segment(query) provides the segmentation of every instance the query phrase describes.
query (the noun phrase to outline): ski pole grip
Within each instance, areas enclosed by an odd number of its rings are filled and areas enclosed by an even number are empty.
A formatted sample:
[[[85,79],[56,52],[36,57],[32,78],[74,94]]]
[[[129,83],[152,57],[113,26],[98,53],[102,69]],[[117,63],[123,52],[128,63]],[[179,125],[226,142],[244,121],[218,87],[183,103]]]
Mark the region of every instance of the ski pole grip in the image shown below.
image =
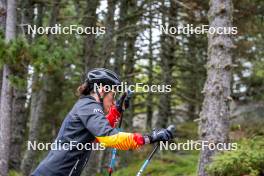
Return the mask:
[[[120,100],[121,108],[122,106],[124,101],[127,95],[127,92],[124,92],[121,96]]]
[[[176,128],[174,125],[171,125],[167,127],[167,130],[170,131],[173,136],[174,136]]]

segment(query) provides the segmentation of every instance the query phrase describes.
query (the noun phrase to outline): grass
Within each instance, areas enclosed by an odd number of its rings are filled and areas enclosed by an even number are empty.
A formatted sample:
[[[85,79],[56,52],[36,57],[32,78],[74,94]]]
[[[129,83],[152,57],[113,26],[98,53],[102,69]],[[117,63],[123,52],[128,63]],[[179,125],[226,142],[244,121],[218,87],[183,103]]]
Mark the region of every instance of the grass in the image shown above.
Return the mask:
[[[148,176],[192,176],[196,175],[197,166],[199,153],[195,151],[189,151],[182,154],[178,154],[170,152],[166,152],[166,154],[164,154],[157,156],[155,155],[153,159],[150,163],[147,168],[144,172],[143,175]],[[116,171],[114,175],[117,176],[131,176],[136,175],[141,166],[144,162],[144,160],[132,160],[134,161],[130,163],[128,167],[123,168]]]

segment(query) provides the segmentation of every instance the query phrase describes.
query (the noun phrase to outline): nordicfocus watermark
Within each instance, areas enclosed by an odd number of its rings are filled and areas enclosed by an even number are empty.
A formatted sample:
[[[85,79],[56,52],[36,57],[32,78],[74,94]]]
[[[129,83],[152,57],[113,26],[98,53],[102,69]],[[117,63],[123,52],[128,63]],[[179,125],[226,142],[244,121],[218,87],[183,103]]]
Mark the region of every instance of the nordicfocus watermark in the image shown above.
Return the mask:
[[[119,85],[104,85],[101,83],[97,84],[95,83],[93,87],[93,91],[96,92],[96,90],[100,89],[100,87],[104,87],[105,88],[105,92],[115,91],[118,92],[125,92],[128,90],[132,91],[133,92],[147,92],[158,93],[162,93],[171,92],[172,88],[171,89],[171,85],[148,85],[143,83],[129,84],[126,82],[121,82],[121,84]]]
[[[56,35],[61,34],[67,34],[65,35],[72,34],[82,35],[84,34],[88,35],[91,34],[98,35],[105,34],[106,32],[106,28],[104,27],[96,27],[82,26],[75,24],[74,24],[67,26],[63,26],[60,24],[56,24],[53,26],[46,26],[48,27],[32,25],[27,24],[22,26],[26,27],[25,28],[25,32],[28,34],[30,34],[37,35],[35,34],[41,35],[48,34],[52,34]]]
[[[167,142],[160,142],[159,149],[162,150],[182,150],[186,151],[191,150],[206,150],[204,149],[215,150],[223,151],[232,150],[237,150],[238,146],[237,143],[215,143],[207,141],[200,141],[188,140],[185,142],[181,142],[177,143],[171,142],[165,141]],[[46,151],[51,150],[105,150],[106,148],[103,143],[79,143],[76,141],[71,141],[68,143],[63,143],[60,139],[59,141],[55,141],[51,143],[47,143],[32,141],[28,141],[27,144],[27,150],[37,150],[41,151],[46,150]]]
[[[33,141],[28,141],[27,144],[27,150],[41,150],[39,151],[46,150],[83,150],[104,150],[107,148],[101,143],[79,143],[76,141],[71,141],[68,143],[64,143],[60,140],[50,143],[46,143]]]
[[[159,144],[160,150],[203,150],[208,149],[213,151],[216,150],[222,151],[231,150],[237,150],[237,143],[215,143],[207,141],[201,141],[187,140],[186,142],[182,142],[176,143],[173,142],[171,143],[167,141],[165,142],[160,142],[160,146]]]
[[[188,24],[185,26],[177,26],[161,25],[159,26],[159,30],[164,33],[173,35],[178,34],[215,34],[224,35],[222,34],[229,35],[227,34],[236,35],[238,32],[238,28],[236,27],[230,26],[232,27],[214,27],[207,25],[195,26],[192,24]]]

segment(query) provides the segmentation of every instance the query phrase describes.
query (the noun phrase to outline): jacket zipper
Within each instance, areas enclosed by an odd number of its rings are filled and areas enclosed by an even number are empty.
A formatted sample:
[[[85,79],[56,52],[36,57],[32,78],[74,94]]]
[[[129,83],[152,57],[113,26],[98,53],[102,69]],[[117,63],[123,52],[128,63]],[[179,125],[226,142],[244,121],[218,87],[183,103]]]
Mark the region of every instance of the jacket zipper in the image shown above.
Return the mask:
[[[76,170],[79,160],[80,159],[78,159],[75,164],[71,170],[71,173],[70,171],[69,176],[71,176],[74,170]]]

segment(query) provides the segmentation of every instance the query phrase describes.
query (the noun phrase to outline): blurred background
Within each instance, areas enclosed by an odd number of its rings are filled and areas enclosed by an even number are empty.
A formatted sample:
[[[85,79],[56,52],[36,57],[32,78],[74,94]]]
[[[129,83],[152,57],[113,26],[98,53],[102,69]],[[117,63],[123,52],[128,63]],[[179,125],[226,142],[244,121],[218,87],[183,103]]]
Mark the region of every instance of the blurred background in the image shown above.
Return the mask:
[[[172,91],[165,93],[154,93],[136,92],[133,96],[131,106],[124,114],[123,121],[123,131],[144,133],[158,127],[165,127],[169,124],[176,124],[177,128],[175,142],[183,142],[187,140],[198,140],[198,121],[203,101],[202,91],[206,78],[206,67],[208,42],[206,34],[196,35],[179,34],[173,35],[164,34],[160,30],[160,25],[177,26],[191,24],[198,26],[208,23],[208,17],[209,1],[205,0],[78,0],[18,0],[15,8],[17,20],[13,22],[16,27],[16,32],[11,41],[6,43],[5,31],[11,23],[5,23],[6,7],[6,0],[1,0],[0,7],[0,24],[1,28],[0,51],[0,82],[2,86],[2,69],[4,64],[8,64],[11,71],[9,78],[12,87],[11,142],[9,160],[9,175],[13,176],[28,175],[46,155],[48,151],[26,151],[27,141],[51,142],[55,139],[62,121],[78,98],[75,93],[78,86],[83,82],[86,70],[96,67],[105,67],[113,70],[120,74],[122,80],[129,84],[142,83],[147,84],[172,85]],[[209,167],[209,172],[213,175],[264,175],[264,132],[263,128],[264,118],[264,0],[233,0],[233,26],[238,27],[238,34],[234,36],[235,46],[233,57],[234,70],[232,74],[230,131],[229,136],[230,140],[239,144],[238,150],[219,154]],[[159,151],[155,156],[146,171],[146,175],[164,175],[168,176],[191,175],[197,175],[199,151]],[[53,26],[58,23],[65,27],[74,24],[82,26],[106,27],[106,33],[102,35],[53,35],[49,34],[41,35],[30,35],[26,33],[26,24],[41,26]],[[138,151],[119,151],[114,176],[130,176],[136,174],[147,155],[152,150],[152,146],[147,146]],[[98,151],[94,152],[82,176],[106,175],[110,157],[110,149],[102,152]]]

